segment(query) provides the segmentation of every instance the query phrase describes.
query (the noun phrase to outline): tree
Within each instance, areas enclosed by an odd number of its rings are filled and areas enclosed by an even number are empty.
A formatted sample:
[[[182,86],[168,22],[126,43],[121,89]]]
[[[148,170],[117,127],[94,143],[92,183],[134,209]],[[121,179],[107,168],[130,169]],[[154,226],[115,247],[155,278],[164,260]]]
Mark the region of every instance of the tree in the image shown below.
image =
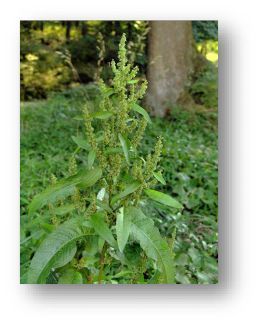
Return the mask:
[[[149,57],[148,72],[149,90],[146,98],[147,104],[150,108],[153,114],[159,116],[165,116],[167,111],[168,105],[176,103],[184,89],[188,81],[188,78],[192,70],[193,45],[192,26],[190,21],[155,21],[151,23],[151,28],[149,36],[149,45],[148,49]]]

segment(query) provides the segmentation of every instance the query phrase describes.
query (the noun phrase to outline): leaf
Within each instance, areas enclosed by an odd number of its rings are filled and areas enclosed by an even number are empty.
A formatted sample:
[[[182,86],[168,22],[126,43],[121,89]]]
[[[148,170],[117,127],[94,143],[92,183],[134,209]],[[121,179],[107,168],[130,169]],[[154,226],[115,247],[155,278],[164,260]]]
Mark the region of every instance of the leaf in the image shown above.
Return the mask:
[[[165,179],[164,179],[162,174],[160,170],[159,172],[153,172],[154,177],[161,183],[164,185],[166,185],[166,183]]]
[[[124,212],[124,208],[122,207],[117,214],[116,223],[116,230],[118,246],[120,251],[123,252],[125,246],[128,240],[129,234],[130,234],[131,220],[131,216],[128,212],[127,214],[128,209]]]
[[[82,171],[77,174],[62,180],[56,184],[49,187],[41,193],[35,196],[29,206],[29,215],[30,215],[48,203],[52,203],[59,199],[64,198],[74,193],[76,186],[82,188],[89,187],[93,185],[101,178],[102,172],[100,168],[96,168],[91,170]]]
[[[123,150],[126,161],[129,166],[130,163],[129,158],[128,147],[127,142],[124,137],[120,134],[118,136]]]
[[[74,210],[77,207],[73,204],[69,204],[65,205],[55,208],[53,212],[55,213],[53,214],[59,215],[63,215],[68,213]]]
[[[134,103],[132,107],[132,109],[142,115],[147,122],[151,124],[152,122],[150,117],[146,110],[139,105],[135,103]]]
[[[96,199],[97,197],[97,200],[103,201],[104,198],[106,193],[106,189],[104,187],[102,188],[101,189],[98,193]]]
[[[96,203],[99,208],[103,209],[103,210],[108,212],[111,213],[112,213],[112,210],[106,202],[102,201],[101,201],[97,199]]]
[[[130,80],[126,83],[130,84],[134,84],[138,83],[138,80],[134,79],[132,80]]]
[[[154,225],[152,219],[146,217],[140,209],[133,207],[125,207],[126,213],[130,214],[132,219],[131,222],[131,233],[134,239],[140,243],[140,245],[145,252],[148,257],[154,259],[157,263],[159,271],[161,272],[165,283],[174,283],[174,272],[173,257],[169,247],[166,240],[162,238],[158,230]]]
[[[97,212],[90,217],[90,220],[91,224],[99,236],[100,236],[108,242],[111,246],[116,247],[117,247],[117,245],[112,233],[104,219],[105,215],[103,212]]]
[[[72,136],[72,140],[77,144],[77,146],[88,151],[90,148],[90,146],[86,140],[80,137]]]
[[[82,284],[83,282],[82,274],[80,272],[76,271],[75,270],[71,268],[72,269],[67,269],[61,276],[58,281],[58,284]]]
[[[111,205],[113,206],[118,200],[123,198],[136,191],[140,186],[141,185],[140,182],[134,182],[132,183],[127,185],[123,192],[120,193],[114,196],[111,200]]]
[[[95,112],[89,115],[91,116],[91,117],[99,119],[106,119],[110,118],[113,114],[112,112],[106,111],[97,111],[99,112]]]
[[[31,262],[28,273],[28,283],[32,284],[36,284],[45,283],[47,277],[51,269],[55,267],[59,267],[66,264],[73,258],[75,251],[75,245],[76,241],[85,237],[90,234],[89,229],[82,226],[83,219],[82,217],[71,219],[59,226],[56,230],[46,237],[39,248],[36,252]]]
[[[96,154],[94,150],[90,150],[89,154],[88,155],[88,168],[91,169],[95,160],[96,156]]]
[[[154,190],[150,189],[146,189],[145,192],[149,198],[150,198],[153,200],[168,206],[179,209],[183,208],[183,206],[176,200],[170,196],[161,192]]]

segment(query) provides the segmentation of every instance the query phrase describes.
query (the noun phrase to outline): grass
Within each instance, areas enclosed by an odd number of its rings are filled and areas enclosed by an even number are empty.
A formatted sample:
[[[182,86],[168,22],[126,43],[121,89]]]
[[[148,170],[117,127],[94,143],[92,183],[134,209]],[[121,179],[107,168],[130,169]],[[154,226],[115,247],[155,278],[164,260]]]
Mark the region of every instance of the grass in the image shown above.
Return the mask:
[[[144,151],[148,152],[158,135],[163,135],[164,141],[163,158],[161,162],[163,173],[167,183],[163,190],[177,198],[184,206],[184,210],[180,213],[174,214],[171,210],[156,204],[146,206],[143,201],[144,208],[154,219],[161,232],[170,239],[176,234],[175,249],[176,279],[178,283],[193,283],[208,284],[217,282],[217,243],[218,239],[217,226],[217,113],[209,111],[199,112],[188,112],[178,108],[174,108],[169,119],[153,118],[153,124],[147,130],[143,145]],[[66,175],[68,171],[68,162],[76,147],[71,137],[83,133],[82,122],[73,118],[80,114],[85,95],[93,104],[97,93],[94,88],[89,86],[75,89],[56,95],[45,101],[21,103],[21,282],[24,282],[24,276],[34,252],[53,226],[50,222],[40,215],[33,220],[28,220],[27,207],[33,196],[49,185],[52,173],[59,178]],[[83,164],[85,158],[82,154],[78,153],[77,157]]]

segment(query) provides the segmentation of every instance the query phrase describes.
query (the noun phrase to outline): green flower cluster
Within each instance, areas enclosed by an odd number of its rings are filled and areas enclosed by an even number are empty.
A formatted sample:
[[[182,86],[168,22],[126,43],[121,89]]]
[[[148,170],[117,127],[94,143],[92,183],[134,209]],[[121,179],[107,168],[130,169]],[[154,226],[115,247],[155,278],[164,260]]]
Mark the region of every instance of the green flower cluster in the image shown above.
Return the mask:
[[[138,103],[144,96],[147,88],[147,80],[141,80],[137,78],[138,68],[133,66],[128,62],[126,50],[126,38],[123,34],[119,45],[118,62],[112,61],[111,65],[114,77],[110,85],[105,84],[102,79],[97,80],[100,91],[100,98],[97,110],[92,114],[86,104],[83,113],[87,139],[92,149],[96,155],[96,159],[103,171],[103,176],[106,181],[105,188],[110,198],[125,188],[125,179],[131,179],[140,183],[139,189],[127,197],[127,201],[133,201],[137,204],[141,197],[142,191],[156,184],[153,173],[157,168],[160,158],[162,147],[162,139],[159,137],[152,154],[148,154],[147,158],[141,156],[141,152],[139,148],[144,135],[145,130],[148,124],[147,113]],[[136,105],[143,111],[135,110]]]

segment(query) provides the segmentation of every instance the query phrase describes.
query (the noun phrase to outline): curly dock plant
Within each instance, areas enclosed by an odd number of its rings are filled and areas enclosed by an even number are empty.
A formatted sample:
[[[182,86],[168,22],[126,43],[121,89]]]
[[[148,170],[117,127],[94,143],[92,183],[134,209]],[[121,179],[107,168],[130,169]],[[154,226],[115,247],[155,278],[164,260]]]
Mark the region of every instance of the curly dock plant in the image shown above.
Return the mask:
[[[29,207],[29,216],[33,217],[34,213],[45,206],[49,207],[52,217],[51,222],[55,224],[54,230],[44,240],[33,257],[28,273],[28,283],[174,283],[174,273],[172,243],[161,237],[151,218],[142,212],[141,207],[145,199],[150,199],[176,209],[181,209],[181,204],[168,195],[151,189],[158,181],[165,185],[164,179],[158,165],[162,147],[162,139],[158,137],[155,148],[144,158],[140,147],[147,124],[152,123],[147,111],[137,103],[143,98],[147,88],[147,82],[137,79],[138,68],[128,63],[125,46],[126,38],[124,34],[120,41],[117,65],[113,60],[111,64],[114,77],[110,85],[106,85],[103,81],[99,79],[100,98],[98,106],[93,111],[87,103],[84,107],[82,119],[85,126],[85,138],[73,137],[78,147],[86,156],[87,165],[78,170],[76,155],[72,156],[69,167],[70,177],[58,181],[53,177],[51,186],[43,192],[35,196]]]

